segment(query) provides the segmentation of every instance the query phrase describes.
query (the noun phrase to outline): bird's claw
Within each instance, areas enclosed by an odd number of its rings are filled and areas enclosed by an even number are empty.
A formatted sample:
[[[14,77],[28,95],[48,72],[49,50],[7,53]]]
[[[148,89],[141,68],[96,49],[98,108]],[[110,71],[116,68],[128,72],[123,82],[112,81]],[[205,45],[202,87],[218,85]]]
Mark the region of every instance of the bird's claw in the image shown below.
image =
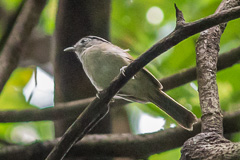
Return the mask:
[[[99,93],[97,93],[96,96],[99,100],[100,98]]]
[[[127,67],[128,66],[123,66],[120,70],[120,71],[123,76],[127,76],[125,74],[125,70]],[[132,79],[135,79],[135,76],[133,76]]]
[[[112,98],[110,101],[110,103],[114,103],[115,101],[116,100]]]
[[[98,93],[96,95],[97,98],[100,99],[101,99],[100,95],[102,91],[98,91]]]
[[[127,67],[128,66],[123,66],[120,70],[121,74],[123,74],[123,76],[127,76],[125,74],[125,70]]]

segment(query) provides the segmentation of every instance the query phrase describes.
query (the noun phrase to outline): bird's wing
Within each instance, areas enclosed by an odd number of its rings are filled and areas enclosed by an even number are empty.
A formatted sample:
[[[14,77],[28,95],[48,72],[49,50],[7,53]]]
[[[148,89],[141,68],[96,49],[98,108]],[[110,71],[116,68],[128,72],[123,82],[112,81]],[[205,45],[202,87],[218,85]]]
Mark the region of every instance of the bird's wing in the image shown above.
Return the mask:
[[[151,72],[150,72],[145,68],[144,68],[141,70],[139,71],[145,74],[145,76],[148,76],[151,80],[159,89],[163,89],[163,87],[161,83],[153,76]],[[127,52],[129,50],[122,50],[124,51],[120,53],[122,54],[121,56],[125,58],[125,60],[129,62],[130,63],[134,61],[132,60],[134,60],[132,56]]]
[[[127,61],[130,63],[134,61],[132,60],[134,60],[132,56],[128,53],[129,49],[124,49],[124,50],[120,48],[122,51],[122,52],[117,53],[121,55],[121,57],[122,57]]]
[[[116,99],[123,99],[127,101],[134,102],[143,103],[147,103],[147,101],[136,97],[132,95],[127,95],[121,92],[121,89],[117,94],[117,95],[113,97]]]
[[[158,88],[162,90],[163,88],[162,84],[153,76],[151,72],[150,72],[145,68],[144,68],[140,71],[142,72],[151,79],[152,82],[158,87],[160,87]]]

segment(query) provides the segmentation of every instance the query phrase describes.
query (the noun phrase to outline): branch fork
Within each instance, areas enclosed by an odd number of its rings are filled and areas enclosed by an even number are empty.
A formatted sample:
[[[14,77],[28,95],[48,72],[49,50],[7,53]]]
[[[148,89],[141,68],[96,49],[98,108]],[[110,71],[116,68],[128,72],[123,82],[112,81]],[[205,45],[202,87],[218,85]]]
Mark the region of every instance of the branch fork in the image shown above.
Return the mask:
[[[181,160],[196,159],[216,160],[223,159],[225,160],[230,159],[240,159],[240,143],[233,143],[223,137],[223,118],[221,109],[219,103],[218,88],[216,80],[217,64],[219,48],[220,38],[226,27],[226,23],[223,23],[200,33],[196,48],[196,56],[199,92],[200,105],[202,110],[202,133],[195,136],[186,141],[183,146]],[[223,0],[216,12],[216,13],[239,5],[239,0]]]

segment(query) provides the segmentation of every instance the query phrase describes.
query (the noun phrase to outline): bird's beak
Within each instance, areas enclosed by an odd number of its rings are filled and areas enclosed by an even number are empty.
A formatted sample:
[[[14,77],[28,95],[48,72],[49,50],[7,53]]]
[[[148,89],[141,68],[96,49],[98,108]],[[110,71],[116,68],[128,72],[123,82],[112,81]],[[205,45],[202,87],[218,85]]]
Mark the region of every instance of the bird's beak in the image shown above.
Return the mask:
[[[75,47],[69,47],[67,48],[66,49],[65,47],[64,52],[75,52]]]

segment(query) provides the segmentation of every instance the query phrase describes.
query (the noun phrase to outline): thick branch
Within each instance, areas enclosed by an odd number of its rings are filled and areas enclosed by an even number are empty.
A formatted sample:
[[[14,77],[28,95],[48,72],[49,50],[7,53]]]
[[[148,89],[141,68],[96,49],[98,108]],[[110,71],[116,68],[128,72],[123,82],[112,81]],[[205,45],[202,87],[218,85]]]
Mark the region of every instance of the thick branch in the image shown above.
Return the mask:
[[[206,133],[201,133],[190,139],[184,143],[184,147],[185,146],[182,150],[183,153],[189,153],[187,154],[183,154],[181,158],[181,160],[197,159],[212,160],[239,160],[240,156],[240,143],[233,143],[229,140],[225,139],[220,135],[215,132],[204,132]]]
[[[148,63],[155,58],[178,43],[194,34],[204,30],[220,23],[226,22],[233,19],[240,17],[240,7],[236,7],[236,8],[210,16],[195,22],[186,24],[182,27],[177,28],[169,35],[157,43],[147,51],[141,56],[130,64],[125,70],[125,75],[119,74],[116,79],[112,82],[108,88],[102,91],[99,95],[100,99],[96,98],[84,111],[70,127],[64,135],[58,144],[54,148],[48,156],[47,159],[50,160],[58,159],[62,159],[70,149],[77,141],[82,139],[87,132],[89,130],[101,119],[100,114],[104,114],[107,108],[106,107],[115,94],[120,90],[120,88],[124,86],[127,82],[129,80],[142,68]],[[91,123],[83,123],[83,120],[87,120]],[[88,118],[93,118],[90,122]]]
[[[223,124],[222,126],[223,118],[219,102],[218,89],[216,80],[217,64],[217,60],[218,56],[220,39],[223,32],[226,26],[225,23],[211,28],[205,31],[200,33],[200,37],[197,44],[196,49],[196,56],[198,80],[198,85],[200,104],[202,111],[202,132],[194,137],[186,141],[182,149],[182,153],[181,160],[192,159],[201,159],[212,160],[225,159],[223,160],[232,159],[240,159],[240,143],[233,143],[223,137]],[[240,0],[223,0],[216,12],[224,10],[240,4]]]
[[[202,132],[209,132],[213,131],[221,134],[223,133],[222,122],[222,115],[219,103],[218,89],[216,81],[217,63],[217,54],[218,56],[220,38],[223,31],[220,30],[219,26],[209,29],[206,32],[202,32],[197,44],[196,51],[197,57],[197,61],[198,87],[200,104],[202,111]]]
[[[115,134],[91,135],[87,135],[79,142],[75,145],[68,155],[70,157],[85,157],[83,156],[92,157],[101,157],[99,156],[108,157],[138,157],[142,158],[152,154],[159,153],[182,146],[182,145],[188,138],[192,137],[201,131],[201,126],[199,121],[194,127],[193,132],[189,132],[181,128],[168,129],[163,131],[160,131],[155,133],[139,135],[127,134]],[[11,146],[5,147],[0,150],[0,157],[4,159],[4,157],[21,160],[22,159],[29,159],[40,160],[44,159],[53,147],[57,144],[56,140],[52,141],[42,142],[37,142],[28,146]],[[231,133],[240,131],[240,123],[232,123],[240,120],[240,111],[236,111],[238,112],[229,113],[224,116],[224,126],[225,134],[229,134]]]
[[[23,47],[30,35],[32,30],[37,23],[40,16],[41,12],[45,5],[46,1],[47,0],[30,0],[26,1],[20,13],[19,17],[18,17],[11,33],[3,49],[2,53],[0,57],[0,75],[1,79],[0,84],[0,94],[4,86],[14,69],[17,67],[19,59],[20,58]]]
[[[221,109],[219,104],[219,100],[218,89],[216,79],[217,65],[217,61],[219,49],[219,45],[221,36],[225,29],[226,23],[218,25],[200,33],[200,36],[197,43],[196,50],[196,57],[198,80],[198,88],[199,94],[200,104],[202,111],[202,132],[214,132],[218,133],[222,135],[223,134],[222,121],[222,116]],[[233,0],[224,0],[217,9],[216,13],[220,12],[238,5],[239,1]]]

